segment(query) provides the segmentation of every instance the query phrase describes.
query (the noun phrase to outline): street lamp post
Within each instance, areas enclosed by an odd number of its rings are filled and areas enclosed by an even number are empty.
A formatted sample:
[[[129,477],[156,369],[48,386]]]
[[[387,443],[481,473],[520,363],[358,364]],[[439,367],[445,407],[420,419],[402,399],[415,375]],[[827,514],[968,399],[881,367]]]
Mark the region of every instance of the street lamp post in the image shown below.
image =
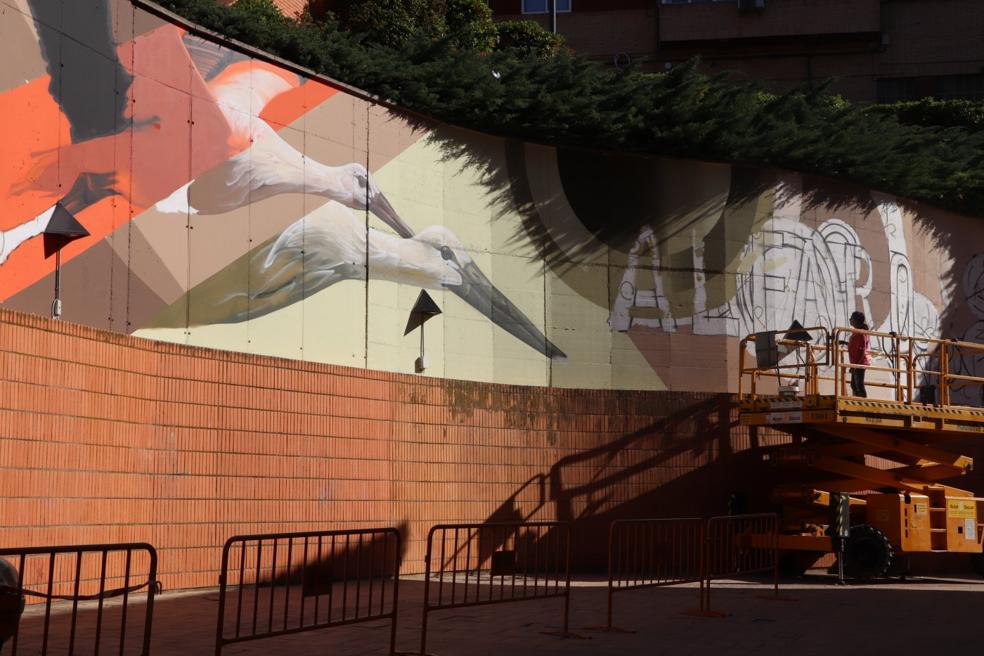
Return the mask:
[[[60,319],[62,312],[62,304],[60,294],[61,270],[61,254],[60,249],[55,253],[54,294],[54,298],[51,309],[51,315],[53,319]]]
[[[424,326],[425,322],[431,318],[442,313],[439,307],[425,290],[421,290],[415,303],[411,311],[405,331],[405,336],[418,327],[420,328],[420,354],[415,363],[415,369],[416,373],[422,373],[426,370],[427,366],[425,355]]]
[[[91,235],[83,225],[59,202],[56,206],[43,234],[45,258],[55,255],[54,289],[54,298],[51,308],[51,318],[60,319],[62,312],[61,289],[61,249],[69,243],[77,239]]]

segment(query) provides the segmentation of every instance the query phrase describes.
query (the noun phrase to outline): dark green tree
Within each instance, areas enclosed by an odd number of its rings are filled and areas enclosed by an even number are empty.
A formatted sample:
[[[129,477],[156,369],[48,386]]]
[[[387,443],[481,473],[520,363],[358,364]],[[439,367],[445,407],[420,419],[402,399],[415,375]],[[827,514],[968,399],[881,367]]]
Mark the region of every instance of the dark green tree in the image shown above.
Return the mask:
[[[488,52],[495,48],[499,40],[496,24],[492,19],[492,12],[485,0],[445,0],[445,21],[447,37],[456,48],[483,53]]]
[[[364,35],[368,42],[394,48],[404,47],[415,35],[421,34],[436,38],[444,35],[446,31],[445,17],[445,0],[343,0],[334,4],[334,11],[342,27],[348,30]]]
[[[536,22],[525,20],[517,21],[501,21],[496,23],[498,38],[498,47],[503,50],[512,49],[524,54],[542,58],[555,56],[559,54],[563,45],[563,37],[546,30]]]
[[[703,75],[697,61],[657,74],[607,68],[558,46],[542,49],[525,47],[505,37],[500,23],[498,49],[486,53],[483,42],[456,39],[445,19],[411,22],[408,6],[430,13],[438,6],[419,0],[387,0],[369,4],[401,6],[396,13],[404,27],[374,36],[347,30],[337,21],[289,20],[272,13],[270,0],[242,0],[231,7],[220,7],[211,0],[163,0],[164,5],[205,26],[380,96],[384,100],[454,124],[497,135],[566,146],[668,155],[757,166],[777,167],[846,179],[861,185],[962,212],[984,216],[984,133],[980,103],[926,101],[885,107],[849,103],[828,93],[826,86],[806,87],[778,95],[765,92],[754,84]]]

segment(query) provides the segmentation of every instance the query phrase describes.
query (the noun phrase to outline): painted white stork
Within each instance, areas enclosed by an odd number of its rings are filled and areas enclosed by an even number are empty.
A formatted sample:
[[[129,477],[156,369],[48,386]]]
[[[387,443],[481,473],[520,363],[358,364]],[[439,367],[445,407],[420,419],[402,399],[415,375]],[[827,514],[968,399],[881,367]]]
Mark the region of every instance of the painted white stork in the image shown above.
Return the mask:
[[[364,165],[359,163],[330,166],[305,156],[283,139],[259,114],[272,99],[296,85],[296,76],[285,71],[244,64],[229,67],[207,84],[231,130],[230,145],[243,151],[180,188],[156,205],[157,210],[166,213],[220,214],[282,193],[307,193],[338,202],[352,209],[369,210],[400,235],[408,238],[414,234],[387,200]]]
[[[351,210],[336,202],[328,202],[289,226],[274,240],[261,247],[250,256],[249,270],[250,290],[231,293],[199,289],[194,293],[205,305],[193,314],[193,324],[236,323],[268,314],[302,300],[333,284],[350,279],[365,280],[368,253],[368,278],[389,281],[435,290],[450,290],[499,326],[547,357],[562,359],[565,354],[549,341],[525,314],[497,289],[479,268],[456,235],[444,226],[437,225],[426,228],[409,239],[367,227]],[[216,280],[216,287],[224,289],[221,282]]]

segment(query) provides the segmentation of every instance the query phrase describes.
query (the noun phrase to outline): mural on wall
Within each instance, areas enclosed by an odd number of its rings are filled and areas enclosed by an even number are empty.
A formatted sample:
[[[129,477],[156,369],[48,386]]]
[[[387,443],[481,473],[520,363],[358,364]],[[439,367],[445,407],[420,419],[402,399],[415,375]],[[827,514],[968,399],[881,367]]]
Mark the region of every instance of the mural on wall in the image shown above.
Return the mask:
[[[958,336],[963,341],[975,343],[984,343],[984,251],[973,256],[965,267],[962,278],[963,300],[976,321],[969,326],[963,334]],[[965,352],[954,354],[949,363],[949,370],[958,375],[983,377],[984,373],[984,355],[974,354]],[[951,391],[951,401],[963,405],[984,406],[984,386],[974,385],[955,386]]]
[[[4,70],[0,77],[1,138],[6,147],[0,177],[0,303],[43,314],[51,301],[53,258],[45,257],[40,238],[59,203],[91,232],[63,250],[65,319],[155,339],[395,371],[411,371],[420,346],[418,334],[403,335],[407,315],[420,289],[431,290],[443,313],[427,325],[428,374],[500,382],[577,387],[728,390],[736,385],[737,339],[753,331],[786,329],[794,319],[806,325],[845,326],[851,311],[862,310],[875,330],[934,337],[956,333],[973,342],[984,338],[981,286],[984,256],[926,227],[937,222],[955,235],[975,219],[911,208],[894,197],[795,174],[665,158],[589,153],[506,141],[404,116],[334,86],[200,38],[123,0],[83,5],[65,0],[0,0]],[[961,371],[984,371],[984,364],[964,358],[951,364]]]
[[[879,313],[873,312],[870,297],[874,286],[875,262],[850,223],[831,217],[814,228],[799,221],[799,206],[780,208],[749,237],[739,256],[739,264],[735,270],[735,294],[726,303],[709,308],[703,243],[695,242],[693,250],[694,302],[691,315],[675,316],[663,289],[662,270],[659,264],[659,245],[652,228],[644,227],[632,248],[610,321],[613,329],[625,331],[638,324],[672,333],[688,325],[694,334],[740,337],[762,331],[784,331],[796,320],[805,326],[847,326],[849,317],[856,309],[865,313],[873,330],[935,339],[940,336],[938,311],[929,298],[913,289],[913,274],[906,243],[901,209],[889,198],[877,205],[886,251],[890,304]],[[647,256],[653,263],[640,275],[640,261]],[[937,291],[942,298],[947,292],[943,287]],[[801,200],[797,192],[791,200]]]

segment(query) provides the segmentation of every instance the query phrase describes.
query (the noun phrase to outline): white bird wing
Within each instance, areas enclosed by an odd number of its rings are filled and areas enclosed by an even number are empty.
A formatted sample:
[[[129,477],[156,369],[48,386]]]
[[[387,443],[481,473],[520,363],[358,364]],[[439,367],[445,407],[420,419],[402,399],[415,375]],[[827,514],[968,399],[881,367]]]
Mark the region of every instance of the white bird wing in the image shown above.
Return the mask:
[[[269,134],[246,151],[240,153],[202,175],[188,186],[188,204],[197,212],[203,214],[217,214],[227,212],[281,193],[304,192],[308,176],[305,172],[303,156],[268,127]]]
[[[303,255],[303,248],[305,232],[305,224],[304,220],[299,220],[290,225],[281,233],[270,247],[269,251],[263,263],[264,270],[268,269],[273,265],[274,261],[282,255],[295,259]]]
[[[264,256],[263,250],[257,255],[264,258],[258,274],[265,283],[250,296],[258,298],[293,289],[292,294],[308,295],[338,281],[363,276],[365,270],[362,260],[364,239],[361,226],[348,209],[337,203],[329,203],[287,227],[269,247]]]
[[[156,211],[166,214],[196,214],[197,210],[189,205],[189,190],[195,181],[192,181],[178,188],[167,197],[157,202],[155,206]]]
[[[263,67],[260,63],[254,61],[238,67],[210,81],[209,89],[233,132],[234,138],[245,139],[263,137],[264,128],[271,128],[260,116],[263,110],[274,98],[300,84],[297,76]]]
[[[239,68],[218,77],[209,83],[209,88],[231,131],[230,146],[242,150],[225,162],[211,169],[158,204],[156,209],[164,213],[188,213],[217,214],[227,212],[276,194],[294,191],[303,191],[305,178],[303,156],[279,136],[276,132],[260,115],[268,102],[297,85],[296,76],[259,67],[255,62],[251,66]]]

